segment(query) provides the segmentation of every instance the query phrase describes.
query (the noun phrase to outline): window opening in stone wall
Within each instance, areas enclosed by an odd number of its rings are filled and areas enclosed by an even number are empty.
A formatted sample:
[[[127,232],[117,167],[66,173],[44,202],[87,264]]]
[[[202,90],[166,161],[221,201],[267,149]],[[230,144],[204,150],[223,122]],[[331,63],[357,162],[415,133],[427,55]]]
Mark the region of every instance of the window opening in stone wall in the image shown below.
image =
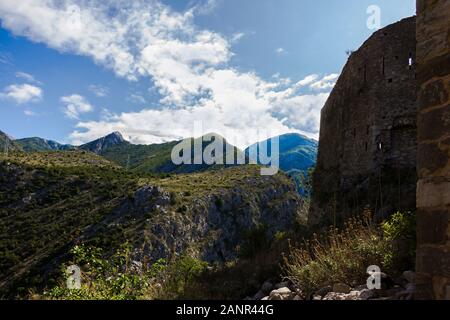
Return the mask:
[[[385,74],[385,57],[383,57],[382,62],[382,73],[384,77]]]

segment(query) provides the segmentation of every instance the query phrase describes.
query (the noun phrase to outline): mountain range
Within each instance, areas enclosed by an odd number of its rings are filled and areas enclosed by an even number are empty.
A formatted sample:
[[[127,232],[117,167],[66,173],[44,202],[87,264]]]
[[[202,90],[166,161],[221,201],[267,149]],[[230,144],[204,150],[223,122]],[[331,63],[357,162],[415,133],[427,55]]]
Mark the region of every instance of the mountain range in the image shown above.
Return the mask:
[[[81,150],[92,152],[131,171],[139,173],[190,173],[204,171],[231,165],[186,164],[176,165],[171,160],[172,149],[182,141],[174,141],[160,144],[140,145],[131,143],[125,140],[120,132],[115,132],[80,146],[73,146],[37,137],[14,140],[0,130],[0,149],[4,149],[5,141],[8,141],[9,151],[16,151],[35,152]],[[297,186],[302,194],[306,193],[302,186],[309,169],[314,167],[317,155],[318,142],[299,134],[292,133],[279,136],[280,169],[292,177],[296,182]],[[196,139],[202,139],[202,152],[210,142],[216,139],[223,139],[224,143],[223,158],[224,162],[230,149],[235,153],[235,159],[243,153],[247,159],[251,145],[243,151],[229,144],[224,138],[217,134],[211,133]],[[271,153],[271,139],[262,142],[267,143],[269,154]],[[191,138],[183,141],[193,144],[197,141]],[[190,154],[192,160],[194,155]]]
[[[306,217],[300,209],[304,200],[299,194],[292,178],[282,172],[272,176],[260,176],[258,165],[174,165],[171,160],[172,150],[180,141],[148,145],[136,145],[126,141],[120,133],[116,132],[80,146],[72,146],[36,137],[16,140],[0,131],[0,147],[9,149],[8,158],[0,157],[0,234],[5,235],[0,242],[0,296],[27,296],[20,288],[35,288],[39,291],[43,290],[59,276],[60,265],[70,259],[69,249],[82,242],[112,252],[125,243],[131,244],[134,250],[144,250],[147,257],[153,261],[165,259],[188,252],[200,259],[214,265],[252,256],[262,243],[270,247],[280,235],[287,234],[305,223]],[[316,142],[299,135],[291,134],[279,137],[282,168],[289,172],[302,172],[314,164]],[[242,151],[225,142],[223,156],[230,152],[244,156],[247,150]],[[223,139],[219,135],[209,134],[202,138],[202,151],[208,146],[204,140]],[[189,143],[200,142],[191,138],[183,141]],[[256,284],[264,278],[255,278]],[[240,281],[232,286],[241,287]]]

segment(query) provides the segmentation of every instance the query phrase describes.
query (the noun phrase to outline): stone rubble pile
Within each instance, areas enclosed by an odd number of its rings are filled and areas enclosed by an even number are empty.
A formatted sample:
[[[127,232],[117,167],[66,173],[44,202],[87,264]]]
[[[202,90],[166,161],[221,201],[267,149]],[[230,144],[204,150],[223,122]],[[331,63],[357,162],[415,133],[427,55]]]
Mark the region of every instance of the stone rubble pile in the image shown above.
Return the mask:
[[[327,286],[320,289],[309,296],[306,295],[290,281],[285,281],[278,283],[274,283],[269,280],[263,283],[259,291],[252,297],[247,297],[246,300],[411,300],[414,298],[415,286],[415,274],[411,271],[405,271],[401,277],[394,279],[383,273],[380,273],[381,279],[381,289],[368,289],[366,284],[360,286],[352,287],[344,283],[336,283],[331,286]]]

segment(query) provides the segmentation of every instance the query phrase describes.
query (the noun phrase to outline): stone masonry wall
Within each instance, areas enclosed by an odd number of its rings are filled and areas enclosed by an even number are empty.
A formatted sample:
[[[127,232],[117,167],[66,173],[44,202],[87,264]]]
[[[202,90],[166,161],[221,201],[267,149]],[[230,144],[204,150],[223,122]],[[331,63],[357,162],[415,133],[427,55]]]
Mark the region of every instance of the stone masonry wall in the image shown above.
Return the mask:
[[[416,275],[417,289],[416,299],[445,299],[450,300],[450,0],[417,0],[417,61],[418,65],[417,76],[419,88],[418,101],[418,169],[419,181],[417,187],[417,226],[418,241],[416,263],[417,277]]]
[[[417,135],[416,126],[417,108],[416,103],[415,54],[416,50],[415,31],[416,25],[414,16],[396,23],[374,33],[356,52],[352,53],[322,111],[319,149],[317,165],[313,181],[313,198],[309,221],[311,225],[334,223],[353,213],[361,213],[367,207],[381,217],[402,209],[413,209],[415,205]]]

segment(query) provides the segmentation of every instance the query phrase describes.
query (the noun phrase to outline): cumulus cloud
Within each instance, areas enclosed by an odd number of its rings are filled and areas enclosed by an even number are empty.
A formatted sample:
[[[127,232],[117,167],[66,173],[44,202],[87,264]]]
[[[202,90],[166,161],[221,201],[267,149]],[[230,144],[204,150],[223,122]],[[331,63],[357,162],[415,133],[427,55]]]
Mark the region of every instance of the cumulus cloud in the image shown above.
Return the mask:
[[[238,131],[240,137],[236,144],[243,147],[247,141],[256,142],[256,129],[271,128],[274,135],[289,132],[305,132],[317,138],[319,112],[326,94],[308,95],[300,91],[320,81],[324,82],[313,87],[324,91],[332,85],[331,79],[311,78],[295,83],[281,77],[266,81],[253,72],[243,72],[230,65],[233,54],[231,47],[233,40],[211,31],[200,29],[194,24],[195,16],[199,14],[197,6],[180,13],[156,0],[149,1],[139,0],[133,1],[117,0],[105,2],[95,2],[88,0],[73,1],[41,0],[22,0],[20,7],[12,0],[0,1],[0,16],[3,26],[17,35],[25,36],[34,41],[44,43],[51,48],[89,57],[98,63],[114,71],[117,76],[133,81],[148,78],[149,86],[156,89],[160,99],[139,112],[112,114],[97,121],[79,122],[76,129],[71,135],[72,142],[84,142],[113,131],[120,131],[132,141],[138,143],[155,143],[190,136],[194,120],[204,120],[210,130],[226,136],[229,130]],[[71,110],[66,108],[68,115],[77,118],[80,113],[73,102]]]
[[[77,94],[73,94],[73,95],[61,97],[61,101],[65,106],[63,110],[64,114],[68,117],[72,119],[79,119],[80,114],[87,113],[93,111],[93,106],[82,96]]]
[[[278,54],[282,54],[286,53],[286,50],[284,48],[280,47],[278,48],[274,51]]]
[[[15,84],[6,87],[0,95],[0,99],[6,99],[14,101],[18,104],[22,104],[30,102],[36,102],[42,99],[43,93],[41,88],[28,84]]]
[[[89,86],[89,90],[93,93],[98,97],[104,97],[108,96],[109,92],[109,89],[106,87],[105,86],[92,84],[92,85]]]
[[[339,76],[338,74],[332,74],[324,76],[322,79],[321,79],[312,83],[310,86],[311,89],[318,90],[324,90],[333,88]]]

